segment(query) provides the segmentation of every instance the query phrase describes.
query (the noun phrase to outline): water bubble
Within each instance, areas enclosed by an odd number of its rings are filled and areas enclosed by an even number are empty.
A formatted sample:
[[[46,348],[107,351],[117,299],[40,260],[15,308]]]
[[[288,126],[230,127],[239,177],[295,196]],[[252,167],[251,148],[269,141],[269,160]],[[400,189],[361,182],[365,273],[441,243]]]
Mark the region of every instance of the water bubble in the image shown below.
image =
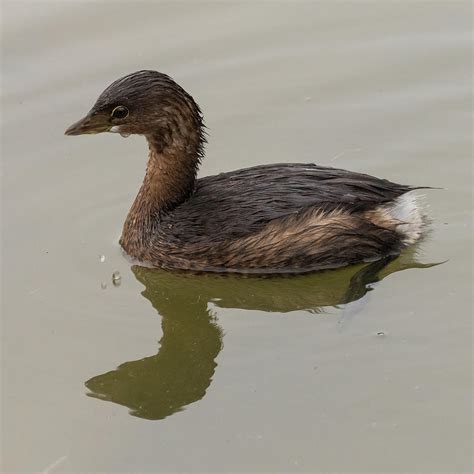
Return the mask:
[[[105,262],[105,255],[100,255],[99,259],[101,263]]]
[[[115,286],[120,286],[121,282],[121,276],[119,271],[114,271],[112,275],[112,281],[114,285]]]

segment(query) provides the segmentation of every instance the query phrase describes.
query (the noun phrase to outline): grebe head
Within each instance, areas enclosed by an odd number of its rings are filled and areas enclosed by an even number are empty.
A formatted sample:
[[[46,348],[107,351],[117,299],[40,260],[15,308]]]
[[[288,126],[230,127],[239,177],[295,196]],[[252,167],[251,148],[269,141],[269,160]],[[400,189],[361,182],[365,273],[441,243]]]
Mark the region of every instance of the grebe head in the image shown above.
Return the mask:
[[[65,135],[94,134],[104,132],[114,132],[127,136],[131,134],[145,135],[154,144],[155,148],[164,148],[173,144],[179,146],[186,147],[189,140],[195,142],[194,138],[199,140],[202,136],[203,125],[201,111],[191,96],[168,76],[157,71],[143,70],[128,75],[114,82],[102,92],[95,104],[85,117],[72,125],[66,130]]]

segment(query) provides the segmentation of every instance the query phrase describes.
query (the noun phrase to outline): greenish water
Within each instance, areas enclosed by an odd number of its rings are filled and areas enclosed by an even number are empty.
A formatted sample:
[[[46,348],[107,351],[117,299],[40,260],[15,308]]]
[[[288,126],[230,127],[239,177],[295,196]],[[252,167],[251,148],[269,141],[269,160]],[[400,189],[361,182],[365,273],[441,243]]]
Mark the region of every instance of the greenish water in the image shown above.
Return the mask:
[[[2,472],[470,472],[472,468],[472,264],[471,5],[467,2],[2,2]],[[425,193],[424,202],[432,223],[426,239],[397,259],[304,276],[261,278],[173,273],[131,265],[117,246],[122,223],[140,183],[146,161],[146,145],[140,136],[124,140],[112,134],[73,139],[63,136],[64,128],[88,110],[104,87],[121,75],[147,67],[169,73],[194,96],[203,109],[211,136],[200,176],[267,162],[313,162],[365,172],[404,183],[443,187]],[[115,271],[121,274],[120,286],[111,281]]]
[[[210,385],[216,365],[216,359],[223,346],[223,331],[216,318],[217,308],[228,308],[285,313],[299,310],[317,314],[324,312],[324,307],[346,305],[361,298],[370,290],[370,286],[389,273],[409,268],[426,268],[430,265],[420,265],[411,258],[405,258],[408,252],[394,262],[382,261],[368,265],[354,266],[337,272],[331,271],[298,277],[249,278],[215,275],[185,275],[134,266],[132,270],[138,281],[146,287],[142,294],[162,318],[162,336],[158,353],[153,356],[121,364],[117,369],[94,377],[87,381],[88,395],[129,407],[132,415],[151,420],[162,419],[201,399]],[[385,338],[385,333],[381,331],[377,335]],[[349,309],[344,316],[351,313]]]

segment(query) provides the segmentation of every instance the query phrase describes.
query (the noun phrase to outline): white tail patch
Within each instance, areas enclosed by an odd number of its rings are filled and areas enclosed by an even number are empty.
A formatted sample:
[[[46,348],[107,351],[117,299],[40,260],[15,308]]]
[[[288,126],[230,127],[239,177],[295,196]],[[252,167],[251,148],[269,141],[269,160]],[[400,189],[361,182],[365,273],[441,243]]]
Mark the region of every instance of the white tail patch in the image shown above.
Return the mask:
[[[390,204],[385,207],[386,211],[395,222],[395,230],[403,236],[403,243],[406,245],[410,245],[417,241],[422,235],[424,224],[423,215],[417,201],[418,197],[412,191],[399,197]]]

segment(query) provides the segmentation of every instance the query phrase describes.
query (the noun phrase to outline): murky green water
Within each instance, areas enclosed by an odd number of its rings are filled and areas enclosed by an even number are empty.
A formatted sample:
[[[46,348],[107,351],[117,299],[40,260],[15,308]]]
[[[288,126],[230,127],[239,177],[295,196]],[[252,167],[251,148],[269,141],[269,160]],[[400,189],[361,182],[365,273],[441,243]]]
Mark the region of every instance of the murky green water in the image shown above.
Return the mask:
[[[185,2],[2,2],[2,464],[4,472],[111,472],[414,471],[469,472],[471,468],[472,364],[471,129],[471,14],[469,2],[396,2],[217,3]],[[394,261],[293,278],[247,278],[178,274],[130,266],[117,245],[123,220],[145,172],[146,146],[140,136],[124,140],[113,134],[73,139],[63,136],[63,129],[88,109],[106,85],[122,75],[146,67],[170,73],[201,105],[211,134],[202,175],[270,162],[314,162],[366,172],[405,183],[445,187],[425,194],[433,224],[426,240]],[[114,270],[122,274],[119,287],[111,282]]]

